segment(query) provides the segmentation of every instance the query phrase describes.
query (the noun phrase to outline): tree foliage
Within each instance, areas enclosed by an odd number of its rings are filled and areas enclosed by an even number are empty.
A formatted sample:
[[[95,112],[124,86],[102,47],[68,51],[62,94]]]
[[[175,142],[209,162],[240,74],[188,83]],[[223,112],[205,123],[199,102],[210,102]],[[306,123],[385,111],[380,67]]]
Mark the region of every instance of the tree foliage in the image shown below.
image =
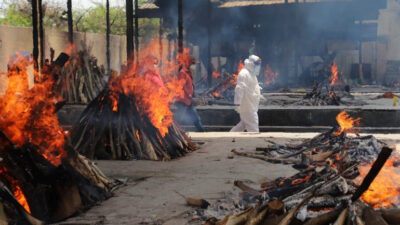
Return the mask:
[[[94,3],[94,6],[87,9],[76,9],[73,11],[74,27],[74,31],[105,34],[106,32],[106,8],[104,4],[100,3]],[[1,10],[0,25],[17,26],[28,27],[32,26],[31,11],[31,5],[29,0],[13,0],[4,4]],[[43,4],[43,15],[44,13],[43,24],[46,29],[55,29],[67,31],[66,0],[64,6],[59,3]],[[115,7],[110,7],[110,14],[111,34],[118,35],[126,35],[126,27],[125,8],[123,7],[113,6]],[[156,19],[139,19],[139,36],[146,40],[158,32],[159,21]]]

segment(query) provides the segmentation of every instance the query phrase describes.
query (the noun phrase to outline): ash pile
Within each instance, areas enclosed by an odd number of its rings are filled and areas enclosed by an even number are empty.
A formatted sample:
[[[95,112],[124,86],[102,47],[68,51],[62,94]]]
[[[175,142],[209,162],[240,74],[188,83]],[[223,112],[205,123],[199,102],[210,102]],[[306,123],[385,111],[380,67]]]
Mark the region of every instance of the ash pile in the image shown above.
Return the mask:
[[[399,224],[399,212],[400,200],[398,196],[398,191],[396,167],[399,157],[395,154],[391,157],[393,150],[372,136],[346,135],[349,133],[356,132],[361,118],[353,119],[347,113],[343,112],[337,116],[339,126],[295,146],[285,146],[274,144],[265,148],[259,148],[254,152],[240,152],[235,150],[231,151],[238,156],[255,158],[273,163],[282,163],[291,165],[300,171],[291,177],[282,177],[262,184],[258,187],[243,181],[234,181],[234,183],[241,193],[228,194],[226,198],[213,203],[205,210],[196,212],[204,220],[202,224],[212,225],[237,224],[257,225],[262,224],[277,224],[281,225],[298,224],[314,225],[319,224]]]

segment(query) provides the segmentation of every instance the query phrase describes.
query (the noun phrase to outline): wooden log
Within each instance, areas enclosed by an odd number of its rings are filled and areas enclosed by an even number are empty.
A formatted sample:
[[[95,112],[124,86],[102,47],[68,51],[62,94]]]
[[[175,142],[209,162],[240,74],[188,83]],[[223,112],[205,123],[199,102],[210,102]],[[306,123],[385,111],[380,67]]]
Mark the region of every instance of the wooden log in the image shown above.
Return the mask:
[[[285,206],[283,202],[279,200],[270,200],[272,201],[268,202],[268,207],[270,214],[278,215],[282,215],[284,212],[284,206]]]
[[[234,181],[234,185],[243,191],[250,194],[255,195],[262,195],[262,193],[246,185],[241,181]]]
[[[231,152],[237,155],[251,158],[260,159],[269,162],[275,163],[292,164],[297,164],[301,162],[301,160],[295,159],[288,159],[274,158],[262,156],[255,154],[249,153],[239,152],[234,149]]]
[[[348,209],[347,207],[343,210],[341,211],[343,212],[341,212],[336,220],[333,225],[344,225],[346,221],[348,213]]]
[[[199,207],[205,209],[211,204],[207,201],[203,199],[190,197],[186,197],[186,199],[187,205],[192,206]]]
[[[304,225],[324,225],[329,224],[334,221],[339,216],[343,209],[342,207],[339,207],[327,213],[317,217],[311,219],[307,221]]]
[[[388,225],[388,224],[382,217],[382,216],[371,208],[370,207],[366,207],[363,211],[363,220],[365,221],[365,225]]]
[[[309,193],[296,207],[289,211],[289,212],[281,221],[278,225],[288,225],[290,224],[299,208],[303,206],[313,195],[313,193]]]
[[[369,187],[384,165],[391,154],[393,150],[387,147],[383,147],[381,151],[373,165],[360,186],[355,192],[352,198],[353,203],[354,202],[359,199],[362,195]]]
[[[381,210],[380,212],[383,218],[390,224],[400,224],[400,209],[398,208],[394,208],[396,209],[389,209]]]

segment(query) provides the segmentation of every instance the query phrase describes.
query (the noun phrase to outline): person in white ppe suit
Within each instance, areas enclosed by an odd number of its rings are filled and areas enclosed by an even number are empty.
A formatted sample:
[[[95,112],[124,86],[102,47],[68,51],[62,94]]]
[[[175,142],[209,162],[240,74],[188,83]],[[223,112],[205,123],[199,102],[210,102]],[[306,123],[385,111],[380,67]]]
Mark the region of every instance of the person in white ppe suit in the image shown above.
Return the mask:
[[[261,88],[259,85],[257,77],[259,75],[261,66],[261,60],[258,56],[252,55],[243,62],[245,66],[240,72],[237,79],[237,84],[235,90],[234,104],[237,105],[236,111],[240,114],[240,122],[236,126],[231,129],[231,132],[241,132],[246,130],[248,132],[259,132],[259,121],[257,111],[258,113],[259,104],[261,96]]]

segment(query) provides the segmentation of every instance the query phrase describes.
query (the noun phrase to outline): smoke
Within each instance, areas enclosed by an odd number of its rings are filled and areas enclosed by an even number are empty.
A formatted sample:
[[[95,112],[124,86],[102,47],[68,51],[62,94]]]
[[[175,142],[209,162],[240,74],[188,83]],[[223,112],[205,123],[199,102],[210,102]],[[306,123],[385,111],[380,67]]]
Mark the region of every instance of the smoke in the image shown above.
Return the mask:
[[[295,79],[302,79],[301,75],[309,65],[316,61],[305,60],[307,56],[316,56],[320,61],[329,53],[336,50],[329,47],[329,43],[336,39],[356,43],[360,40],[377,40],[377,23],[363,24],[364,20],[377,20],[380,8],[386,8],[386,1],[379,1],[369,0],[360,2],[356,1],[323,0],[311,3],[297,3],[252,6],[244,7],[219,8],[219,3],[212,3],[211,11],[209,10],[208,1],[183,0],[183,17],[185,33],[185,40],[200,47],[200,59],[204,65],[207,61],[208,35],[209,28],[211,33],[211,56],[227,57],[227,62],[230,72],[235,72],[236,65],[240,59],[248,57],[250,48],[263,59],[263,69],[268,63],[273,70],[280,74],[277,80],[278,83],[289,84],[288,82],[296,83]],[[175,31],[178,19],[177,6],[177,1],[156,0],[156,2],[168,16],[167,24]],[[225,0],[225,2],[234,0]]]

